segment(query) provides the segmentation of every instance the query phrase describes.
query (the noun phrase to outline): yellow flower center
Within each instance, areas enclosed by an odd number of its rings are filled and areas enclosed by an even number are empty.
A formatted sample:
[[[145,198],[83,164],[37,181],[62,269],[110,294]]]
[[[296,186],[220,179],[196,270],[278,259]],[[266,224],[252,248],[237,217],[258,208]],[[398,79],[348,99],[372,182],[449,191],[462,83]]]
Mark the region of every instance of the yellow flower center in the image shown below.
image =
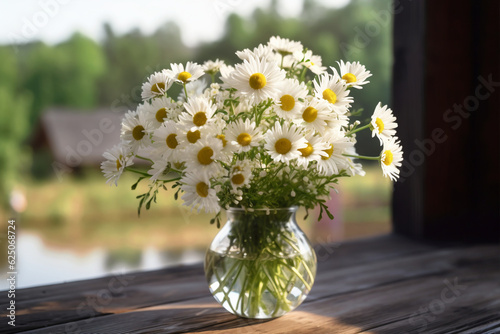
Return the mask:
[[[379,132],[379,134],[383,132],[385,126],[384,125],[383,121],[379,118],[377,117],[375,121],[376,124],[378,128]]]
[[[240,133],[237,138],[237,142],[242,146],[248,146],[251,142],[252,138],[250,134],[246,133]]]
[[[249,84],[251,88],[256,90],[261,89],[265,86],[267,82],[265,77],[263,74],[259,73],[255,73],[251,75],[249,79]]]
[[[332,156],[334,149],[333,144],[330,144],[330,148],[323,151],[328,155],[327,157],[323,156],[322,157],[321,156],[322,160],[327,160]]]
[[[289,95],[283,95],[280,99],[281,105],[281,109],[285,111],[289,111],[293,109],[295,105],[295,100],[293,96]]]
[[[209,186],[207,184],[203,182],[199,182],[196,186],[196,190],[197,194],[201,197],[207,197],[208,195]]]
[[[197,126],[199,127],[205,125],[207,121],[207,117],[205,112],[201,111],[198,111],[193,117],[193,123]]]
[[[310,63],[313,67],[315,65],[314,62],[311,61]]]
[[[226,148],[227,143],[227,139],[226,141],[225,136],[226,135],[220,134],[216,136],[216,138],[221,140],[224,148],[225,146]]]
[[[143,138],[145,134],[143,131],[145,130],[143,126],[142,125],[138,125],[133,129],[132,134],[133,138],[138,141],[142,139]]]
[[[231,180],[233,184],[239,185],[244,183],[245,179],[245,177],[241,174],[236,174],[232,176]]]
[[[357,81],[357,79],[355,75],[351,73],[347,73],[343,75],[342,78],[343,79],[348,83],[352,83]]]
[[[291,149],[292,145],[290,141],[286,138],[282,138],[278,140],[277,140],[275,144],[275,150],[280,154],[287,154]]]
[[[300,149],[298,149],[299,153],[300,151],[303,157],[307,157],[311,155],[312,154],[314,150],[311,144],[309,143],[307,143],[307,147]]]
[[[122,164],[121,164],[119,159],[116,160],[117,171],[119,171],[122,166]],[[122,157],[121,155],[120,158]]]
[[[213,159],[211,158],[214,152],[213,152],[212,148],[211,148],[207,146],[205,147],[204,147],[198,152],[197,157],[199,163],[203,165],[208,165],[212,163],[213,161]]]
[[[158,110],[155,116],[156,120],[161,123],[163,123],[165,118],[167,117],[167,113],[166,108],[162,108]]]
[[[162,94],[165,90],[165,84],[163,82],[152,84],[151,91],[155,93]]]
[[[335,104],[337,100],[337,95],[330,89],[325,89],[323,92],[323,99],[324,99],[333,104]]]
[[[305,121],[309,123],[316,121],[318,110],[312,107],[307,107],[304,111],[302,116],[304,120]]]
[[[168,135],[166,139],[166,144],[170,149],[174,149],[178,146],[178,142],[176,138],[177,134],[173,133],[169,135]]]
[[[178,80],[183,81],[185,83],[186,83],[188,79],[192,77],[192,75],[188,72],[184,71],[178,74]]]
[[[193,144],[197,142],[201,137],[201,134],[199,130],[195,130],[197,131],[188,131],[186,136],[189,142]]]
[[[393,161],[393,154],[390,150],[386,150],[384,153],[385,158],[381,161],[386,165],[389,166]]]

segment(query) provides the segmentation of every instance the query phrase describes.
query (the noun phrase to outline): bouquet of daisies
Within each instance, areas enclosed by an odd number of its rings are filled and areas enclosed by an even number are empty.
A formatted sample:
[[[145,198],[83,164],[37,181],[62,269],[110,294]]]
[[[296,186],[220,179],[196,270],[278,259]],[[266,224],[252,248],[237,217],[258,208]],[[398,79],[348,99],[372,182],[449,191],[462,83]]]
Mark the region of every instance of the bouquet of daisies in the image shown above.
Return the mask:
[[[339,178],[364,173],[361,166],[355,159],[379,160],[384,175],[397,180],[402,159],[402,149],[396,135],[396,119],[389,108],[378,103],[368,125],[350,121],[350,117],[358,112],[352,109],[353,98],[350,94],[351,89],[362,89],[371,75],[359,62],[338,62],[339,68],[322,66],[322,58],[303,48],[302,43],[273,36],[267,44],[236,52],[241,61],[233,67],[220,60],[208,61],[201,65],[191,62],[185,64],[171,64],[170,68],[151,75],[142,87],[143,103],[125,115],[122,125],[121,143],[105,153],[102,169],[108,181],[116,183],[124,171],[136,173],[139,178],[133,189],[142,180],[149,179],[149,191],[139,196],[139,210],[144,205],[149,208],[160,190],[172,188],[176,199],[180,195],[185,205],[214,214],[218,224],[221,208],[238,207],[251,211],[258,208],[278,208],[301,206],[310,209],[319,206],[331,216],[325,203]],[[355,151],[356,133],[367,128],[380,140],[382,149],[378,157],[358,156]],[[143,159],[151,166],[147,169],[132,168],[135,159]],[[170,95],[169,90],[174,85],[181,85],[182,91],[178,97]]]

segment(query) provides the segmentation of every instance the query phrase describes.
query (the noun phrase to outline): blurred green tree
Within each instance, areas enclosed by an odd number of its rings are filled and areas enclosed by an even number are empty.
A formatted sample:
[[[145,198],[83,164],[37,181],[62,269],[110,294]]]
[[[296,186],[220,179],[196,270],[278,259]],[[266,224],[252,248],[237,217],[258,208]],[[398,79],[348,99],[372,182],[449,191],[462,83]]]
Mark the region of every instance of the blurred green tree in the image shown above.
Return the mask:
[[[8,207],[9,195],[15,184],[20,181],[21,172],[27,172],[28,160],[27,148],[25,146],[25,139],[29,131],[28,120],[29,110],[31,103],[31,95],[26,92],[18,92],[19,76],[19,72],[16,58],[13,49],[9,47],[0,47],[0,153],[0,207]]]

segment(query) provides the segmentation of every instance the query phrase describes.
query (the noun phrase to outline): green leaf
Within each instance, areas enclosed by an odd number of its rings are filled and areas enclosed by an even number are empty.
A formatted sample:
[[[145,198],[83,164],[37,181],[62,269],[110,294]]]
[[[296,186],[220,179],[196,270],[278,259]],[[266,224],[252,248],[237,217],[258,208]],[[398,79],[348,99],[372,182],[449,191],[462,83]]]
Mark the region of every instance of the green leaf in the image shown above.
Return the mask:
[[[135,190],[140,182],[141,181],[146,177],[140,177],[136,183],[131,186],[131,189],[134,190]]]

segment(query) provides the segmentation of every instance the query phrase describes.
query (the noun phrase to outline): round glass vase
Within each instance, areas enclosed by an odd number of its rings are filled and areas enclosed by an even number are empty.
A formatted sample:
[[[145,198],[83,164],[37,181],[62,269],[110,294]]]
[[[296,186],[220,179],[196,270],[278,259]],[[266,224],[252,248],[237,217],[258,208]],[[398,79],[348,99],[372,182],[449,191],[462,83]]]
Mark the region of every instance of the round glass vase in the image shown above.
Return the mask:
[[[259,209],[251,212],[236,208],[227,209],[227,222],[215,237],[207,252],[205,260],[205,273],[211,292],[216,300],[228,311],[242,317],[258,319],[267,319],[281,316],[291,311],[301,304],[310,291],[315,279],[317,262],[316,255],[309,241],[297,224],[295,217],[297,207],[276,209]]]

